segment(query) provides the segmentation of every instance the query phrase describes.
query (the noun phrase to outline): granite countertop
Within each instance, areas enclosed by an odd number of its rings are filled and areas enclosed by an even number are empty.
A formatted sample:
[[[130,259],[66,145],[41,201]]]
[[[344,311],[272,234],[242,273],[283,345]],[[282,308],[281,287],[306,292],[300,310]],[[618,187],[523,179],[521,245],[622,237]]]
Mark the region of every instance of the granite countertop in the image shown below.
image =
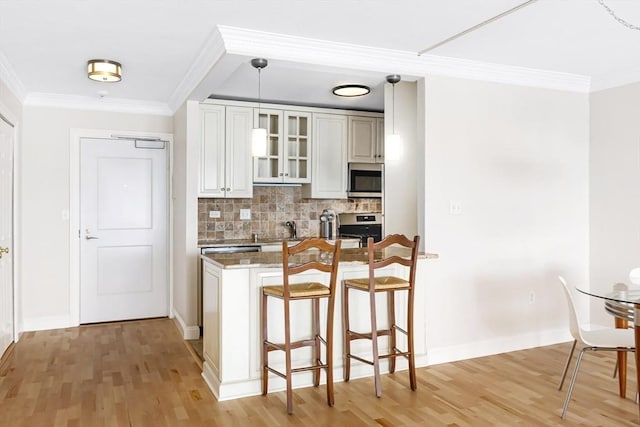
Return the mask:
[[[316,236],[304,236],[306,237],[290,238],[259,238],[256,242],[252,239],[234,239],[212,240],[198,240],[198,248],[209,247],[247,246],[254,246],[280,244],[281,245],[283,241],[292,242],[299,242],[308,237],[318,237]],[[360,241],[357,238],[340,238],[343,240],[347,240]],[[334,242],[335,240],[328,239],[329,242]]]
[[[213,254],[201,255],[202,259],[224,269],[237,268],[273,268],[282,267],[282,252],[250,252],[246,253],[224,254]],[[340,264],[367,264],[368,260],[368,253],[366,248],[350,248],[341,250],[340,259]],[[322,262],[328,261],[327,252],[317,252],[312,254],[307,254],[303,256],[295,256],[290,258],[292,264],[297,264],[314,260]],[[410,252],[408,249],[394,248],[388,248],[383,253],[379,251],[375,254],[381,257],[392,254],[397,254],[404,257],[410,256]],[[420,253],[418,259],[438,259],[438,254]]]

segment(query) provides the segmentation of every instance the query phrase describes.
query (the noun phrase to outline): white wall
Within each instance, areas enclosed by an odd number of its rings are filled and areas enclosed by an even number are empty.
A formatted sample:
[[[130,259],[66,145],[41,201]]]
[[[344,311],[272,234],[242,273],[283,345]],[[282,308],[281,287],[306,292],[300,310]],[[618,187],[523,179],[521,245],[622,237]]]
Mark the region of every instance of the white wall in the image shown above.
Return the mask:
[[[198,215],[197,189],[200,131],[201,127],[199,123],[199,104],[194,101],[188,101],[176,113],[174,117],[174,173],[173,177],[174,219],[174,314],[185,339],[191,339],[198,338],[199,332],[197,314],[197,271],[199,264],[199,255],[197,251]]]
[[[640,83],[595,92],[591,96],[590,187],[590,238],[591,242],[590,265],[590,285],[593,290],[608,290],[616,282],[629,283],[628,273],[633,268],[640,266]],[[612,322],[611,317],[602,311],[602,300],[593,300],[592,321],[611,326]]]
[[[556,277],[561,273],[574,283],[587,281],[589,265],[588,210],[589,95],[443,77],[427,77],[424,87],[425,117],[425,241],[426,251],[440,254],[440,259],[430,262],[427,282],[418,285],[427,287],[427,339],[430,363],[488,354],[568,340],[566,304]],[[450,201],[458,203],[462,210],[460,215],[450,215]],[[530,292],[534,293],[535,301],[530,303]]]
[[[18,196],[21,211],[20,224],[17,237],[21,243],[20,262],[18,266],[22,295],[21,306],[25,331],[70,326],[70,313],[69,220],[63,218],[62,212],[70,210],[70,183],[69,179],[70,157],[70,129],[75,128],[172,133],[172,117],[90,111],[24,106],[22,136],[20,153],[19,176],[21,187]]]

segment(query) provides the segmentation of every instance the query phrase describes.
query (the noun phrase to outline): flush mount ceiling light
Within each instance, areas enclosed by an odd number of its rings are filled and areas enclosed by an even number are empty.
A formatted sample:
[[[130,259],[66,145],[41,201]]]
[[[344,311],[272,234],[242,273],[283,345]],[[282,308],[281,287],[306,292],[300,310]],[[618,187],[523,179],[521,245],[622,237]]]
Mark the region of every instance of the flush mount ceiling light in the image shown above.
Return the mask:
[[[337,86],[332,89],[333,94],[337,96],[346,97],[355,97],[362,96],[366,95],[370,93],[370,89],[368,86],[356,84],[349,84]]]
[[[117,82],[121,80],[121,64],[115,61],[100,59],[92,59],[87,62],[87,68],[88,78],[96,81],[105,82]]]

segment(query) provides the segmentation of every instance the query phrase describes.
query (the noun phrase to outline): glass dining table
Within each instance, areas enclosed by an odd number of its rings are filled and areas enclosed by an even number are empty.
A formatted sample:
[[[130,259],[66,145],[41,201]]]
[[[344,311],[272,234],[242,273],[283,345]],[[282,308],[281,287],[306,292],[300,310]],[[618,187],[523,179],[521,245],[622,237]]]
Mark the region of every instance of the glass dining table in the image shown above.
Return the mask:
[[[592,290],[585,287],[576,287],[578,291],[584,294],[604,300],[604,307],[607,312],[615,317],[615,326],[619,328],[627,328],[630,323],[634,323],[635,341],[636,350],[640,342],[640,324],[634,322],[634,318],[640,318],[640,286],[621,283],[615,283],[611,288],[602,290]],[[620,395],[623,399],[626,395],[626,370],[627,354],[624,350],[617,353],[618,361],[618,371]],[[640,385],[640,352],[636,351],[635,355],[637,384]]]

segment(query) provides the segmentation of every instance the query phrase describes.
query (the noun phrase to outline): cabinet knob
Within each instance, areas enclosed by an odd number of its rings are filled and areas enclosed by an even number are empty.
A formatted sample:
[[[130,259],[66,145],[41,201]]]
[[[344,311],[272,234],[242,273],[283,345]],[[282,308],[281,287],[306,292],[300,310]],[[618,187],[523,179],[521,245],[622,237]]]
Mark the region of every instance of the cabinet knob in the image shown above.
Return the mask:
[[[226,188],[226,191],[231,191],[231,189],[230,188]]]
[[[285,173],[285,176],[289,176],[289,174],[287,173]]]

